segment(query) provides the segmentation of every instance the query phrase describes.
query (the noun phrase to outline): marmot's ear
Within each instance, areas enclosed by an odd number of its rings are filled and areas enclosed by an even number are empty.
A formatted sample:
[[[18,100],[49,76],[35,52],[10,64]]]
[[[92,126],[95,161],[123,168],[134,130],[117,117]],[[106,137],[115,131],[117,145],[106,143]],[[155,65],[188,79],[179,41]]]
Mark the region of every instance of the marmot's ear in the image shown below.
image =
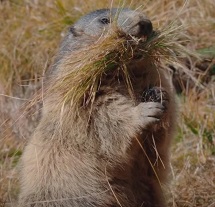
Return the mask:
[[[69,32],[72,34],[74,34],[72,35],[76,37],[81,35],[81,32],[77,30],[74,26],[72,26],[69,28]]]

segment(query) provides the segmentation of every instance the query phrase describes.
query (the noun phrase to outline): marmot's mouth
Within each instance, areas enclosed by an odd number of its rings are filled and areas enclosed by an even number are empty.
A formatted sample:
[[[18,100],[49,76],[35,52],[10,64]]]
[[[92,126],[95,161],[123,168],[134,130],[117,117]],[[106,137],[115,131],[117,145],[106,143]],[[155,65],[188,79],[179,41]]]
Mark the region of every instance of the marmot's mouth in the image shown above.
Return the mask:
[[[144,49],[144,43],[147,48],[147,45],[150,41],[151,40],[159,34],[159,31],[152,31],[150,35],[143,35],[140,37],[131,36],[131,42],[133,43],[130,43],[137,46],[135,47],[134,48],[133,59],[136,60],[142,60],[140,59],[144,58],[143,47]],[[141,45],[141,47],[138,47],[138,45]]]
[[[143,42],[147,41],[148,37],[149,36],[144,35],[139,38],[138,39],[142,42]]]
[[[145,35],[145,34],[141,36],[130,35],[131,38],[138,44],[140,42],[146,42],[153,38],[154,37],[156,37],[159,33],[159,31],[153,31],[149,34],[151,35]]]
[[[159,32],[154,30],[148,35],[142,35],[140,39],[144,41],[146,41],[158,35]]]

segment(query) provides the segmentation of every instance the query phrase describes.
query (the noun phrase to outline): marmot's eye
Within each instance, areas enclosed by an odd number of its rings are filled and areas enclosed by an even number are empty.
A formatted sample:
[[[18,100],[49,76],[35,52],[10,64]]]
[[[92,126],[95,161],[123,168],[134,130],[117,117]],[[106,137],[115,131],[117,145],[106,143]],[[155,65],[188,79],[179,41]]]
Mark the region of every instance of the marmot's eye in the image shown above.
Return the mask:
[[[102,18],[101,17],[100,22],[103,24],[109,24],[110,23],[110,19],[106,17]]]

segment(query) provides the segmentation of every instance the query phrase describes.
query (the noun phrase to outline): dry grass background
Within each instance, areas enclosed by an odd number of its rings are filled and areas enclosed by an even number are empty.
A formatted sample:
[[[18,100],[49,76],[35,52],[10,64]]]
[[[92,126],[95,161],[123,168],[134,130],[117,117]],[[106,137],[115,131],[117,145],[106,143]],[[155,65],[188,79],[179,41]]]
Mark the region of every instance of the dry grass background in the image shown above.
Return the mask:
[[[166,187],[169,207],[211,207],[215,206],[215,80],[215,63],[214,59],[215,55],[215,0],[191,0],[187,1],[179,0],[172,1],[160,0],[143,1],[137,0],[130,1],[68,0],[1,0],[0,5],[0,206],[16,206],[16,198],[18,193],[17,174],[17,164],[26,140],[36,125],[40,112],[38,108],[33,110],[30,117],[19,117],[23,114],[19,112],[21,107],[41,85],[41,81],[46,70],[52,62],[52,58],[67,27],[80,17],[90,11],[101,8],[115,6],[124,6],[143,10],[152,21],[155,28],[160,28],[174,21],[175,24],[182,25],[184,29],[183,34],[189,41],[183,43],[190,49],[205,55],[202,61],[187,57],[183,60],[185,68],[177,68],[175,77],[181,77],[180,81],[182,92],[178,95],[179,107],[178,130],[172,149],[172,168],[170,185]],[[189,69],[190,77],[185,76],[181,71]],[[196,78],[196,82],[192,82],[192,77]]]

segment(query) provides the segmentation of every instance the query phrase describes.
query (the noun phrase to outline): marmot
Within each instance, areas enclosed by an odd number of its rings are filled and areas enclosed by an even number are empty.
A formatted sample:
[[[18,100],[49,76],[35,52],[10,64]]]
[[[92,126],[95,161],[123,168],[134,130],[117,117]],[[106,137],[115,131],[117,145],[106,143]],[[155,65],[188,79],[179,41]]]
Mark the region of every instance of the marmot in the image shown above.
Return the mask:
[[[95,99],[92,106],[80,109],[78,116],[74,117],[69,103],[65,103],[63,111],[56,106],[62,94],[49,93],[44,100],[43,114],[40,122],[24,151],[21,161],[21,192],[19,198],[19,207],[27,206],[32,207],[121,207],[162,207],[166,206],[161,184],[165,182],[168,173],[169,153],[169,147],[173,135],[175,119],[175,109],[174,94],[170,79],[162,68],[146,68],[143,62],[134,60],[129,66],[133,74],[132,83],[135,97],[135,101],[130,97],[124,82],[120,80],[113,81],[113,77],[107,76],[96,93]],[[152,22],[142,13],[128,9],[115,9],[97,10],[84,16],[72,26],[61,44],[56,61],[47,75],[47,80],[51,80],[62,73],[65,68],[57,67],[65,56],[92,44],[96,44],[95,39],[99,39],[108,29],[112,21],[116,19],[118,28],[127,34],[136,38],[149,37],[153,30]]]

